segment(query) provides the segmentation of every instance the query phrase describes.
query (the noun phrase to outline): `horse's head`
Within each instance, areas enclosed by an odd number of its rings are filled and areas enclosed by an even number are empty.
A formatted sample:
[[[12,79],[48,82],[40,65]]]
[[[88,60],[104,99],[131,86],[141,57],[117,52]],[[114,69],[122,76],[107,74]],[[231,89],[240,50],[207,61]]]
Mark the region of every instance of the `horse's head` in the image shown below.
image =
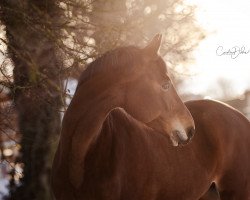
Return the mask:
[[[162,58],[158,54],[161,42],[161,35],[157,34],[153,39],[144,49],[138,49],[139,53],[136,59],[140,59],[140,62],[137,62],[136,66],[131,75],[130,81],[126,82],[126,88],[124,96],[124,109],[135,118],[150,127],[160,132],[169,136],[174,146],[181,144],[185,144],[190,140],[194,133],[194,122],[190,113],[177,94],[168,74],[166,65]]]
[[[131,46],[119,48],[108,52],[95,61],[85,70],[80,79],[76,93],[81,96],[88,94],[90,99],[93,99],[93,96],[99,96],[98,101],[105,102],[105,104],[110,104],[107,109],[118,107],[124,108],[131,116],[157,131],[169,136],[173,145],[184,144],[190,140],[194,133],[194,122],[190,113],[177,94],[167,72],[167,68],[165,63],[158,53],[161,43],[161,35],[157,34],[153,39],[145,48],[141,49]],[[78,100],[80,97],[74,98]]]

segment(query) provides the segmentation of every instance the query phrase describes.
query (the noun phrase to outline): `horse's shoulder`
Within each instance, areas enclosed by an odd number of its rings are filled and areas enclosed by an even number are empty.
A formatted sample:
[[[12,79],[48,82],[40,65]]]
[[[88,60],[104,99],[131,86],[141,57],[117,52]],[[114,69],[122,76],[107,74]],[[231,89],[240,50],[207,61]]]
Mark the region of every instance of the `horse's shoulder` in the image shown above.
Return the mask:
[[[104,122],[104,126],[107,125],[113,129],[134,129],[132,130],[141,129],[147,129],[147,126],[141,122],[137,120],[128,113],[122,108],[115,108],[110,111],[106,117],[105,121]]]
[[[113,125],[117,124],[121,125],[134,124],[134,121],[132,116],[127,113],[124,109],[119,107],[120,108],[115,108],[110,111],[106,117],[105,121],[103,122],[106,123],[113,124]]]
[[[127,120],[131,117],[130,116],[123,108],[117,107],[119,108],[115,108],[111,110],[108,114],[106,118],[106,120],[110,118],[112,118],[122,120]]]

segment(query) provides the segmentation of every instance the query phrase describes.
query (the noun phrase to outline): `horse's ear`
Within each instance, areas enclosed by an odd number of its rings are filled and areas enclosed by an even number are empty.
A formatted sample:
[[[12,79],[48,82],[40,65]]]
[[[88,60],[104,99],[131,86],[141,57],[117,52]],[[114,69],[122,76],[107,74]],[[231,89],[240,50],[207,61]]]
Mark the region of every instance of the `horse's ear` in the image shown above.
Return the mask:
[[[143,50],[147,56],[151,56],[153,57],[158,55],[158,52],[160,48],[162,39],[162,34],[158,34],[156,35],[155,35],[151,41],[149,43]]]

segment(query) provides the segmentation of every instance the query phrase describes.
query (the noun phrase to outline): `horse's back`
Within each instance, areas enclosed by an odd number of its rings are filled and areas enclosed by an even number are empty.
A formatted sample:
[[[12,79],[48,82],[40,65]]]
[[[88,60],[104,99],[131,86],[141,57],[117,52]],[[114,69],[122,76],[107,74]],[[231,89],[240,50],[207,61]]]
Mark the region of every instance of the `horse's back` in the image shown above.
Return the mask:
[[[227,199],[227,200],[236,199],[247,199],[250,194],[250,142],[250,124],[247,118],[237,110],[223,103],[217,101],[205,100],[194,101],[186,102],[186,105],[190,111],[195,121],[197,134],[194,138],[194,143],[200,139],[203,140],[209,139],[214,148],[216,148],[216,166],[214,175],[214,179],[217,185],[222,200]]]
[[[186,102],[186,105],[190,111],[195,121],[197,131],[196,132],[201,135],[196,137],[206,137],[213,140],[211,141],[216,144],[217,148],[218,148],[223,152],[223,156],[231,155],[229,156],[235,156],[235,159],[239,158],[241,154],[247,156],[245,153],[249,154],[248,153],[250,149],[250,123],[248,119],[241,113],[235,109],[223,103],[217,101],[207,100],[199,100],[193,101]]]
[[[193,117],[196,122],[196,126],[200,128],[211,130],[210,133],[217,132],[217,136],[220,137],[220,141],[228,142],[232,141],[235,143],[236,138],[242,144],[250,142],[250,123],[248,119],[241,113],[239,111],[228,105],[218,101],[208,100],[199,100],[193,101],[186,102],[186,105],[190,111]]]
[[[213,100],[207,100],[203,99],[205,100],[194,100],[185,102],[185,104],[192,113],[193,114],[198,113],[198,112],[203,114],[204,115],[213,117],[216,115],[225,116],[230,115],[230,118],[225,117],[230,120],[234,119],[239,121],[235,122],[238,123],[240,121],[249,125],[249,120],[240,112],[234,108],[229,105],[219,101]]]

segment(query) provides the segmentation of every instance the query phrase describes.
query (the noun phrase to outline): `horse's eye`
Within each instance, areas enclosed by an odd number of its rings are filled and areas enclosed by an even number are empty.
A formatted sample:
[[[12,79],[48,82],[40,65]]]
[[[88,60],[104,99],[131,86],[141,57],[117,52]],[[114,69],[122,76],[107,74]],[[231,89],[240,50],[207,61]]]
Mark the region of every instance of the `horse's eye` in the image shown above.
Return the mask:
[[[162,85],[162,89],[164,90],[168,90],[169,89],[171,85],[171,81],[169,80],[165,81]]]

